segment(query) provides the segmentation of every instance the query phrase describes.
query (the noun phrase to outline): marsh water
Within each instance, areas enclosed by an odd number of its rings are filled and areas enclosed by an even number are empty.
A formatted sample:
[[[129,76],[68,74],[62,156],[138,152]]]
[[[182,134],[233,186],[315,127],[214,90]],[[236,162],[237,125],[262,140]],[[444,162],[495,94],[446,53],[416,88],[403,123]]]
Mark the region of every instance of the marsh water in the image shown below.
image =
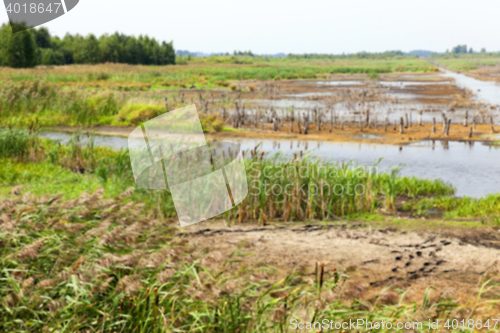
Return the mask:
[[[377,122],[384,122],[386,117],[391,124],[407,114],[416,121],[419,116],[418,111],[423,110],[422,121],[426,123],[432,122],[434,118],[439,122],[443,113],[454,122],[462,122],[467,111],[471,115],[472,110],[463,108],[452,108],[442,101],[452,102],[452,96],[442,95],[431,96],[427,95],[420,95],[418,89],[412,89],[417,87],[438,85],[454,83],[458,88],[466,88],[473,92],[476,100],[489,105],[489,114],[493,116],[495,121],[499,121],[500,91],[500,85],[490,81],[483,81],[461,74],[441,69],[441,73],[430,75],[402,75],[401,80],[391,81],[385,81],[335,80],[295,81],[296,84],[316,85],[317,91],[312,91],[285,95],[284,98],[272,99],[244,100],[256,109],[267,109],[272,107],[281,111],[293,108],[299,111],[309,111],[313,109],[324,110],[328,108],[322,98],[338,95],[347,89],[353,90],[360,89],[377,89],[382,97],[386,97],[384,101],[371,101],[365,103],[364,109],[369,109]],[[341,102],[336,104],[333,110],[336,116],[346,121],[356,121],[364,111],[350,108],[348,103]],[[489,122],[489,116],[483,115],[475,120],[478,122]],[[325,90],[324,87],[331,87],[338,90]],[[425,82],[421,79],[435,79]],[[425,102],[420,102],[421,98],[425,98]]]
[[[402,146],[375,144],[337,143],[313,141],[279,140],[245,139],[224,139],[227,141],[239,144],[243,150],[254,149],[257,145],[270,156],[280,152],[286,156],[291,157],[295,154],[304,154],[309,153],[327,160],[335,162],[342,162],[351,161],[358,164],[371,165],[382,158],[378,171],[383,172],[389,171],[393,166],[404,164],[401,174],[409,176],[432,179],[440,179],[456,187],[456,195],[463,196],[479,197],[489,194],[500,192],[500,149],[477,142],[472,144],[459,142],[437,141],[428,141]],[[103,136],[96,135],[93,142],[97,146],[106,146],[115,149],[126,149],[128,141],[125,137]],[[72,138],[71,134],[59,132],[42,132],[39,136],[66,143]],[[88,142],[87,135],[82,135],[80,139],[83,144]]]
[[[404,175],[430,179],[440,179],[455,186],[457,196],[481,197],[488,194],[500,193],[500,148],[487,144],[479,143],[436,141],[426,141],[400,146],[377,144],[339,143],[312,141],[245,139],[224,139],[239,144],[245,150],[255,148],[258,144],[260,148],[271,156],[279,152],[289,157],[302,153],[310,153],[321,158],[335,162],[351,161],[364,165],[370,165],[383,158],[379,165],[379,171],[384,172],[397,165],[404,164],[401,174]],[[493,106],[500,105],[500,86],[492,82],[478,80],[458,73],[442,70],[444,73],[438,75],[448,78],[453,78],[458,86],[470,89],[477,95],[477,99]],[[123,137],[96,135],[94,139],[95,146],[107,146],[116,149],[126,149],[128,141]],[[406,111],[398,108],[403,106],[380,103],[375,106],[391,119],[408,110],[422,108],[421,103],[404,104]],[[321,105],[320,101],[293,99],[272,100],[276,106],[305,108]],[[43,132],[39,135],[64,143],[71,139],[71,134],[59,132]],[[431,109],[424,113],[424,121],[428,121],[442,112],[438,106],[428,105]],[[320,81],[315,84],[322,84],[354,86],[362,83],[358,81]],[[397,81],[389,84],[384,82],[388,86],[405,86],[418,83],[412,82],[402,83]],[[459,111],[446,116],[459,119],[462,115]],[[82,143],[88,142],[88,138],[82,134],[81,139]],[[265,103],[270,100],[258,100]]]
[[[443,69],[440,70],[445,72],[440,76],[446,77],[450,77],[454,79],[457,86],[470,89],[476,96],[477,100],[489,104],[493,106],[500,106],[500,86],[494,82],[490,81],[484,81],[480,80],[461,74],[450,71]]]

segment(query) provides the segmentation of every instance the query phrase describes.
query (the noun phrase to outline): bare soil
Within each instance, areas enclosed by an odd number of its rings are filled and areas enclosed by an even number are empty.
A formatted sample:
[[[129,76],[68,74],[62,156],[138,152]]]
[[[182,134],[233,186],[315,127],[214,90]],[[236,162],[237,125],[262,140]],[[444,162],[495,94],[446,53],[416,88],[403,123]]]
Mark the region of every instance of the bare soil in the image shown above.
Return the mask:
[[[432,286],[442,294],[460,301],[465,302],[474,294],[485,280],[497,276],[500,268],[500,230],[489,227],[481,227],[470,229],[448,228],[438,228],[430,231],[414,228],[412,230],[364,223],[326,224],[281,223],[277,225],[262,226],[254,224],[240,224],[228,227],[221,221],[213,221],[190,226],[178,234],[200,247],[208,247],[215,256],[226,257],[236,251],[245,254],[244,266],[262,266],[271,265],[277,269],[277,278],[289,274],[294,270],[303,271],[310,279],[314,278],[315,263],[324,263],[327,274],[332,274],[333,268],[350,276],[350,281],[355,281],[357,288],[374,293],[388,287],[400,288],[408,291],[407,296],[408,300],[421,299],[426,288]]]

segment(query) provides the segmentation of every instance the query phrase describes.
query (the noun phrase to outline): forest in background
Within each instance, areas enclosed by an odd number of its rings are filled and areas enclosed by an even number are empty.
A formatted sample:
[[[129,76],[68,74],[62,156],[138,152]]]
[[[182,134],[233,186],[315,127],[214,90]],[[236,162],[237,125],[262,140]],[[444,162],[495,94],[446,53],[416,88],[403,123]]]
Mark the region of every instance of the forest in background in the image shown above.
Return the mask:
[[[57,36],[52,36],[47,28],[43,27],[26,30],[13,34],[10,24],[3,24],[0,30],[0,65],[17,68],[33,67],[39,65],[93,64],[110,62],[117,63],[152,65],[166,65],[175,63],[175,51],[172,42],[159,41],[146,35],[137,37],[121,34],[117,32],[111,35],[105,34],[97,38],[93,33],[86,36],[66,34],[62,39]]]

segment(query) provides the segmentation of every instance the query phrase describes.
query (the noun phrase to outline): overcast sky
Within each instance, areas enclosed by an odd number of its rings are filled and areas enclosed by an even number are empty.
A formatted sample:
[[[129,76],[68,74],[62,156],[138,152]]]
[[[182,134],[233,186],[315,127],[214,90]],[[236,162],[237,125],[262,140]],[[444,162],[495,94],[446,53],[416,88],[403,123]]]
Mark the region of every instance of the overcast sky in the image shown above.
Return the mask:
[[[84,34],[93,33],[98,36],[104,33],[147,34],[161,40],[173,40],[175,49],[206,52],[231,52],[235,50],[250,50],[257,54],[268,53],[352,53],[362,51],[377,52],[389,50],[408,51],[418,49],[444,51],[458,44],[466,44],[477,50],[484,47],[489,51],[500,50],[499,20],[500,0],[420,0],[416,1],[394,0],[254,0],[248,1],[236,0],[82,0],[75,8],[66,15],[44,25],[53,33],[62,36],[67,32]],[[7,15],[4,9],[1,15],[2,22],[7,22]]]

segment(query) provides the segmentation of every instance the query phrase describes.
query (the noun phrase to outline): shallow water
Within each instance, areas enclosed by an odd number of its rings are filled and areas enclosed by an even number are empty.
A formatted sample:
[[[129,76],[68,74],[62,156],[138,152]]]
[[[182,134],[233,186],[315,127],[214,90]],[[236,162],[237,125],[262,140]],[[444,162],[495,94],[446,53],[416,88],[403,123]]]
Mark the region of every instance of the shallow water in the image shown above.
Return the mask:
[[[449,77],[454,78],[457,85],[458,86],[463,88],[464,87],[472,90],[478,100],[492,105],[499,106],[500,104],[500,86],[495,83],[495,82],[479,80],[465,75],[453,72],[444,69],[440,69],[446,73],[440,75],[444,77]]]
[[[117,150],[122,149],[126,149],[128,146],[128,138],[113,136],[108,136],[94,135],[93,138],[95,146],[99,146],[110,147]],[[61,143],[62,144],[66,144],[74,137],[73,134],[62,132],[54,132],[44,131],[39,134],[40,138],[41,137],[50,139]],[[87,145],[89,141],[86,134],[80,134],[79,137],[80,142],[84,145]]]
[[[313,81],[315,82],[311,82],[311,83],[323,85],[342,86],[362,85],[368,84],[370,82],[362,81]]]
[[[451,82],[447,81],[435,81],[437,82],[431,81],[380,81],[379,84],[383,86],[398,87],[414,86],[419,85],[433,85],[448,84]]]
[[[468,143],[437,141],[429,141],[403,146],[347,143],[329,143],[308,141],[307,150],[318,156],[337,162],[352,160],[363,165],[374,164],[380,157],[384,158],[380,164],[380,171],[388,171],[391,167],[402,163],[406,164],[402,171],[402,175],[415,176],[420,178],[439,179],[456,186],[456,195],[478,197],[488,194],[500,192],[500,150],[478,143],[472,145]],[[250,149],[260,143],[263,150],[272,153],[281,151],[289,157],[301,150],[305,153],[306,143],[297,141],[278,141],[274,142],[270,140],[247,140],[236,140],[235,143],[240,143],[243,149]]]
[[[365,108],[370,110],[372,119],[377,117],[377,122],[382,126],[386,116],[391,124],[395,121],[399,121],[400,117],[404,117],[406,113],[411,114],[412,120],[414,124],[418,122],[418,110],[425,110],[422,115],[422,122],[431,124],[434,117],[439,124],[443,112],[448,119],[452,119],[453,123],[459,123],[463,122],[466,109],[457,109],[454,111],[449,111],[447,106],[441,104],[423,103],[412,101],[408,101],[404,103],[368,102],[365,103]],[[325,111],[326,107],[323,101],[317,100],[294,99],[290,99],[269,100],[271,99],[248,100],[243,100],[254,105],[253,109],[269,110],[272,106],[280,112],[283,110],[290,110],[293,106],[296,111],[310,111],[316,108],[321,111]],[[348,108],[346,104],[341,102],[336,105],[333,111],[336,116],[345,121],[359,121],[359,116],[363,113],[359,110],[353,110]],[[393,94],[400,99],[405,99],[403,94]],[[407,94],[410,95],[407,99],[414,98],[414,94]],[[325,119],[328,121],[330,116],[328,114]],[[469,110],[469,117],[473,116]],[[321,95],[317,93],[313,95]],[[251,114],[255,111],[251,110]],[[468,120],[472,121],[472,117]]]
[[[295,153],[299,154],[309,152],[317,156],[336,162],[347,161],[351,160],[359,164],[368,165],[375,163],[379,158],[384,157],[378,168],[380,172],[388,171],[391,167],[402,163],[406,164],[402,171],[402,175],[415,176],[420,178],[439,179],[452,184],[457,188],[456,195],[463,196],[480,197],[487,194],[500,192],[500,150],[480,143],[468,143],[437,141],[427,141],[404,146],[346,143],[334,143],[314,141],[269,140],[253,139],[224,139],[226,141],[240,144],[243,150],[251,149],[260,144],[261,149],[272,155],[279,152],[291,157]],[[94,140],[95,146],[107,146],[117,149],[127,148],[128,138],[105,136],[95,136]],[[67,143],[70,139],[72,134],[56,132],[42,132],[39,136]],[[85,143],[87,139],[83,134],[81,141]]]

